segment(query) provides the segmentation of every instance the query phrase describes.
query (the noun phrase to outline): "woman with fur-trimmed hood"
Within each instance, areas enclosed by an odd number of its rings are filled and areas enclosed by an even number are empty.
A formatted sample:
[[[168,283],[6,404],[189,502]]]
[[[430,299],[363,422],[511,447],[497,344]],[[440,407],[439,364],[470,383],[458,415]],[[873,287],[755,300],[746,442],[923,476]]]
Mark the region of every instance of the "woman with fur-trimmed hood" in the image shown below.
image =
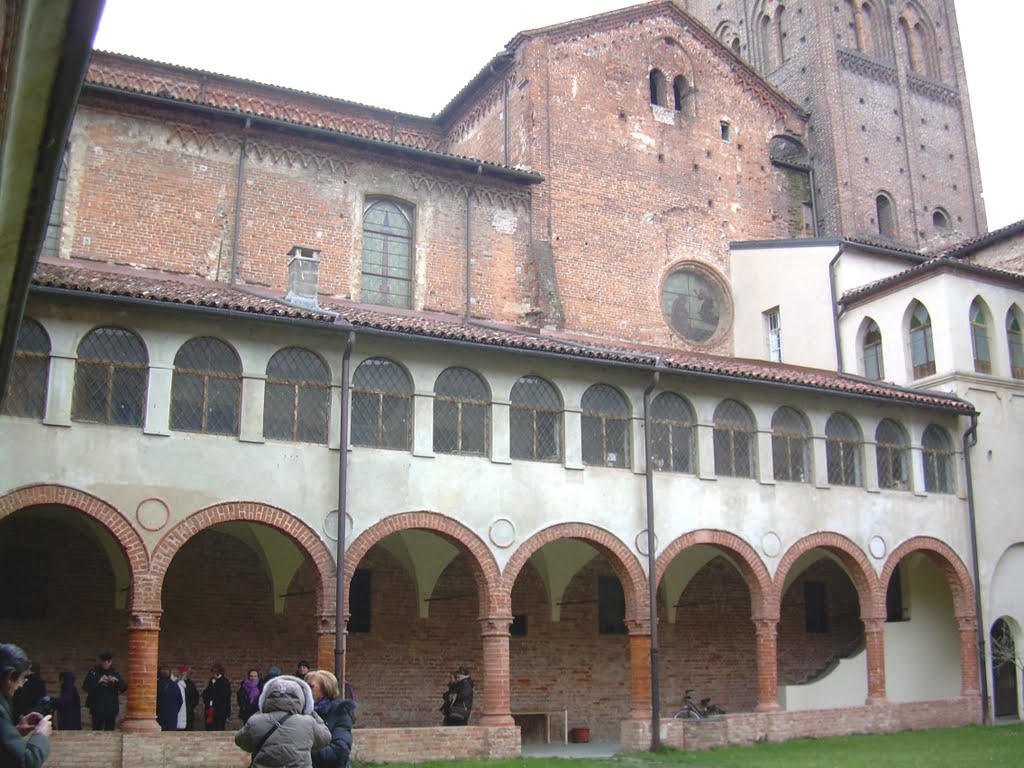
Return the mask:
[[[235,743],[242,749],[253,754],[253,767],[258,768],[312,768],[311,749],[321,749],[331,743],[331,733],[314,709],[313,695],[307,682],[292,676],[283,675],[267,681],[259,698],[260,711],[252,716],[235,735]]]

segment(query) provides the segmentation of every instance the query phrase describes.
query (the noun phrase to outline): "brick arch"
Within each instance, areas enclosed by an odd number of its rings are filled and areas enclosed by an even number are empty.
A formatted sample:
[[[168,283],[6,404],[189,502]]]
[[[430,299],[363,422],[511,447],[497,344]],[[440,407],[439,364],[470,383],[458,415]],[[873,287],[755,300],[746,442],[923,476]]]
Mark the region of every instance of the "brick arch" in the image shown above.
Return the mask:
[[[566,523],[552,526],[537,533],[521,545],[514,553],[505,567],[502,575],[501,592],[502,607],[511,616],[511,593],[520,572],[531,556],[546,544],[561,539],[569,538],[582,540],[592,545],[608,558],[623,587],[626,604],[626,621],[649,629],[649,600],[646,577],[637,558],[621,540],[606,530],[592,525],[581,523]]]
[[[129,565],[133,587],[129,595],[129,608],[135,608],[136,595],[135,584],[150,570],[150,559],[145,544],[129,520],[114,506],[93,495],[67,486],[44,484],[38,484],[15,489],[0,498],[0,520],[13,513],[28,507],[46,504],[58,505],[70,508],[82,513],[99,523],[118,541]]]
[[[768,601],[772,594],[772,579],[762,560],[750,544],[734,534],[722,530],[704,529],[690,532],[672,541],[658,557],[655,564],[656,582],[659,586],[666,569],[675,558],[687,549],[696,545],[707,545],[724,550],[734,557],[734,562],[750,592],[753,618],[768,617],[778,617],[778,605],[770,606]]]
[[[808,536],[796,542],[785,554],[781,560],[775,574],[771,599],[771,609],[778,612],[780,608],[786,577],[799,557],[812,549],[824,549],[837,557],[844,566],[858,593],[862,618],[885,618],[885,592],[880,588],[879,581],[866,555],[856,544],[846,537],[832,532],[820,532]]]
[[[910,539],[901,544],[889,554],[879,578],[880,586],[884,594],[892,574],[901,560],[914,552],[922,552],[938,565],[944,574],[953,597],[954,609],[956,617],[976,617],[976,608],[974,602],[973,581],[967,567],[953,549],[940,540],[923,536]]]
[[[349,584],[358,564],[371,548],[393,533],[414,529],[427,530],[448,540],[469,556],[470,565],[476,577],[478,593],[478,602],[481,618],[493,615],[500,582],[500,573],[495,559],[489,547],[477,534],[456,520],[443,514],[427,511],[398,513],[387,517],[356,536],[346,553],[345,583]]]
[[[229,502],[214,505],[195,512],[166,533],[154,549],[151,563],[152,593],[153,607],[158,608],[161,598],[163,580],[174,557],[188,540],[202,531],[224,522],[241,521],[263,524],[273,527],[288,537],[310,558],[318,574],[317,593],[317,615],[333,611],[336,567],[330,551],[314,530],[299,518],[279,508],[257,502]]]

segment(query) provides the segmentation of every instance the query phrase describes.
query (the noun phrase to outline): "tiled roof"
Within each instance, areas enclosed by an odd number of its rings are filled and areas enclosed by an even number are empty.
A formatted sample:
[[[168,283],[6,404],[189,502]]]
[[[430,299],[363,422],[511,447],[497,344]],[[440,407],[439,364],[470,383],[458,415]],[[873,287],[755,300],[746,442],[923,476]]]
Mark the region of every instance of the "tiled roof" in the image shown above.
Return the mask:
[[[1001,281],[1007,281],[1024,287],[1024,274],[994,268],[961,261],[950,256],[940,256],[916,265],[908,269],[845,292],[839,299],[840,303],[851,303],[904,283],[910,282],[930,273],[945,270],[978,275]]]
[[[412,337],[427,338],[533,353],[603,361],[681,373],[812,389],[867,398],[888,400],[967,413],[974,411],[969,403],[942,393],[905,389],[835,372],[664,348],[646,347],[601,339],[551,334],[466,321],[451,315],[383,309],[336,300],[321,301],[322,311],[304,309],[284,302],[280,297],[254,294],[222,283],[118,267],[73,265],[52,261],[40,261],[33,279],[34,288],[93,294],[163,304],[198,307],[275,318],[287,318],[338,327]]]
[[[991,244],[1018,234],[1024,231],[1024,220],[1020,220],[988,233],[982,234],[959,243],[944,250],[941,255],[945,257],[961,258]]]

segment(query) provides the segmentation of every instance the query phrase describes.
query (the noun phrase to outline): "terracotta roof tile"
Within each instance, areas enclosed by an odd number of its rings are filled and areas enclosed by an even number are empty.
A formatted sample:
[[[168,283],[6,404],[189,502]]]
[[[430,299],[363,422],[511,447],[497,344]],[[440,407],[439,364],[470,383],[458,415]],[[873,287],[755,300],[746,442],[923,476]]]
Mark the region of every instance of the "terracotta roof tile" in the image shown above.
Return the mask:
[[[1024,274],[994,268],[962,261],[951,256],[939,256],[916,265],[908,269],[845,292],[839,299],[840,303],[851,303],[882,291],[894,286],[909,282],[929,273],[945,270],[979,275],[1024,286]]]
[[[830,371],[704,354],[676,349],[626,344],[611,340],[546,333],[482,323],[467,323],[456,316],[378,308],[336,300],[321,301],[321,311],[300,308],[271,295],[259,295],[207,280],[147,272],[121,267],[73,264],[44,260],[39,263],[32,282],[35,288],[117,297],[163,304],[184,305],[277,318],[287,318],[384,333],[468,343],[499,348],[641,366],[653,370],[657,364],[664,371],[785,385],[971,413],[972,405],[948,394],[903,388]]]

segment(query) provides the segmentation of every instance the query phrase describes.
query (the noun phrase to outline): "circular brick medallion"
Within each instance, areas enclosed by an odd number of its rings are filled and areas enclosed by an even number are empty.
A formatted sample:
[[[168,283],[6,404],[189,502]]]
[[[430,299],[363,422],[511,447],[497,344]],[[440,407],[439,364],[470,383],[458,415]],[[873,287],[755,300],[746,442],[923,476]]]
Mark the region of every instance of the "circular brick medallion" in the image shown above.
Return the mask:
[[[148,531],[158,531],[165,527],[169,519],[169,506],[164,500],[153,497],[143,500],[138,506],[136,512],[136,519],[140,526]]]
[[[503,518],[499,518],[492,523],[489,530],[489,537],[491,542],[496,546],[502,548],[506,548],[510,546],[514,543],[516,535],[516,530],[514,525],[510,520]]]

